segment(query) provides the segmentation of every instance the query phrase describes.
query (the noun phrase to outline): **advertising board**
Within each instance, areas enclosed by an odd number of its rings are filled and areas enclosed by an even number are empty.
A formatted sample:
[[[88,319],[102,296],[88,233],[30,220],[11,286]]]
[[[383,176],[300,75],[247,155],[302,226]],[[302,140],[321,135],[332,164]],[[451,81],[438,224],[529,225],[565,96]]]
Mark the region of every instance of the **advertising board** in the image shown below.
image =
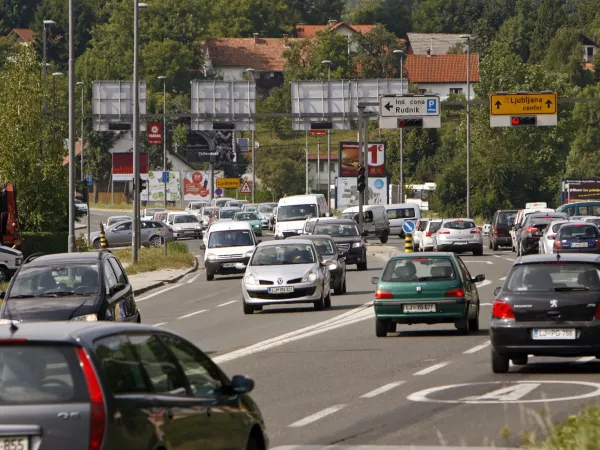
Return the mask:
[[[133,153],[129,152],[125,153],[112,153],[112,181],[133,181]],[[149,163],[148,153],[142,153],[140,156],[140,173],[142,179],[148,179]]]
[[[339,147],[339,152],[341,160],[340,169],[340,177],[349,177],[357,175],[357,168],[359,164],[359,146],[358,142],[340,142]],[[368,162],[369,166],[368,173],[369,176],[383,176],[386,174],[385,167],[385,143],[381,142],[368,143]]]
[[[342,210],[351,206],[357,206],[359,202],[358,199],[357,182],[356,177],[338,177],[337,182],[336,209]],[[388,182],[387,177],[368,177],[368,200],[367,204],[374,205],[382,204],[384,205],[388,203]]]

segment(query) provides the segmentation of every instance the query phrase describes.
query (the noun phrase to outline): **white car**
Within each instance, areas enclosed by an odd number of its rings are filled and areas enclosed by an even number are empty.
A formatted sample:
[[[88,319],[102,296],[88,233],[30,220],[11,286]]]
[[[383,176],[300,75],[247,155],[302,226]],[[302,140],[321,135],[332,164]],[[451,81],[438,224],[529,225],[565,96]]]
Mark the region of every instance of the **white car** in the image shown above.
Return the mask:
[[[542,236],[539,240],[538,246],[538,250],[540,254],[550,254],[554,253],[554,244],[557,232],[564,223],[569,223],[569,220],[553,220],[545,229]]]
[[[17,270],[23,263],[23,255],[21,251],[5,246],[0,246],[0,282],[8,282],[12,277]]]
[[[203,207],[207,206],[211,203],[207,200],[205,201],[193,201],[188,204],[185,209],[185,212],[187,212],[194,215],[199,216]]]
[[[420,233],[420,240],[419,251],[425,252],[428,251],[432,251],[434,246],[433,237],[438,232],[441,227],[442,223],[442,219],[430,219],[427,224],[425,229]]]
[[[438,232],[433,235],[433,251],[446,251],[463,252],[472,251],[474,255],[479,256],[483,255],[483,238],[481,232],[473,220],[468,218],[458,218],[456,219],[444,219]]]
[[[414,251],[418,251],[420,248],[421,236],[427,225],[430,219],[426,218],[422,218],[417,221],[415,225],[415,229],[412,234],[412,238],[413,246]]]
[[[489,236],[491,229],[491,224],[484,224],[484,226],[482,228],[482,234],[485,236]]]
[[[84,213],[86,216],[88,213],[88,208],[87,204],[78,199],[75,199],[74,202],[75,208],[80,211]]]
[[[172,226],[175,240],[188,237],[198,239],[202,238],[202,225],[197,216],[190,214],[181,214],[173,217],[173,222]]]
[[[595,224],[595,225],[600,227],[600,217],[596,216],[580,216],[579,215],[577,219],[574,219],[575,216],[568,218],[572,221],[575,220],[578,222],[586,222]]]

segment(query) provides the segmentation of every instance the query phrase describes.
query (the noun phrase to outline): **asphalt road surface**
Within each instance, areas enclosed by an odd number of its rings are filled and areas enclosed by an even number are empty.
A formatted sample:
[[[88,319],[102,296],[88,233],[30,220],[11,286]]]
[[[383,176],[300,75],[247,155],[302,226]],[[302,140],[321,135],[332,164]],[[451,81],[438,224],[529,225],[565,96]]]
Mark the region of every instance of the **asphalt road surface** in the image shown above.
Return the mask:
[[[348,272],[348,294],[332,297],[332,309],[319,312],[308,306],[267,307],[261,312],[247,317],[242,310],[241,277],[218,277],[207,283],[202,269],[184,279],[182,283],[145,294],[139,298],[143,321],[181,333],[211,355],[229,375],[242,373],[257,381],[253,395],[265,416],[272,446],[358,446],[362,445],[477,446],[515,447],[521,444],[521,432],[536,432],[539,437],[548,419],[557,420],[577,411],[583,402],[596,402],[600,392],[600,382],[596,374],[600,365],[595,359],[530,358],[531,365],[511,367],[510,374],[498,375],[491,373],[488,327],[494,288],[501,284],[515,258],[509,250],[494,252],[486,249],[484,257],[462,256],[472,275],[484,273],[487,280],[479,284],[481,307],[481,331],[467,336],[459,336],[452,325],[398,325],[398,334],[376,339],[373,309],[374,287],[369,280],[383,268],[384,259],[369,257],[369,271],[359,272],[353,268]],[[390,239],[392,245],[402,245],[402,240]]]

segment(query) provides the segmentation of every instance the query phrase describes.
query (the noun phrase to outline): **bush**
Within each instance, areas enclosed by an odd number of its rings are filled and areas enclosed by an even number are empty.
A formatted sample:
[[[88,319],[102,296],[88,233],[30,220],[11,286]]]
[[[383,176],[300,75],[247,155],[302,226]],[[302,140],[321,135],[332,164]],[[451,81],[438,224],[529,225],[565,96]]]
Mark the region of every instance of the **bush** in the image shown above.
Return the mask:
[[[184,243],[178,242],[170,242],[168,245],[168,254],[166,258],[163,257],[164,248],[140,248],[138,264],[133,265],[128,264],[132,260],[131,248],[121,249],[112,252],[126,265],[125,270],[128,275],[165,269],[187,269],[193,266],[196,258],[190,253],[188,248]]]
[[[536,445],[536,448],[547,450],[574,450],[593,449],[598,448],[598,443],[600,440],[600,408],[597,406],[584,407],[577,415],[572,415],[555,427],[550,426],[550,433],[541,445]]]
[[[68,250],[68,232],[22,232],[23,240],[23,253],[25,257],[29,256],[32,254],[40,252],[48,254],[57,253],[66,253]]]

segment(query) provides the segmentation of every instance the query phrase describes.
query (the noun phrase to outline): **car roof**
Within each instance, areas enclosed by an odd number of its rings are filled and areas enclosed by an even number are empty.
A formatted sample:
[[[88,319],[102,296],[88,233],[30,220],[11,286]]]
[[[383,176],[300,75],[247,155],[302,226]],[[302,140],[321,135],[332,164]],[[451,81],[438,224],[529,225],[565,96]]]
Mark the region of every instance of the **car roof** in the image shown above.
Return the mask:
[[[239,221],[226,220],[220,221],[215,222],[210,226],[209,233],[216,231],[235,230],[252,230],[252,226],[248,222],[244,221]]]
[[[554,253],[552,254],[533,254],[520,257],[515,261],[514,265],[519,265],[533,263],[564,261],[569,262],[583,262],[600,264],[600,255],[587,253]]]
[[[455,254],[452,252],[428,252],[424,255],[421,255],[413,253],[397,253],[390,256],[390,260],[393,259],[426,259],[432,257],[444,257],[455,258]]]
[[[72,263],[96,262],[100,260],[104,254],[110,253],[106,251],[91,251],[89,252],[84,252],[62,253],[43,255],[39,256],[24,265],[31,266],[41,266],[56,263],[63,263],[67,262]]]
[[[123,218],[132,219],[132,217],[124,215],[119,215],[115,216],[111,216],[108,218],[109,220],[112,219],[116,219]]]
[[[443,222],[457,221],[469,221],[474,222],[474,220],[470,218],[462,218],[458,217],[460,218],[448,218],[443,219],[442,218]]]
[[[289,241],[289,239],[285,239],[283,240],[279,240],[265,241],[261,242],[258,246],[274,246],[284,244]],[[302,238],[294,239],[294,243],[297,244],[297,243],[304,244],[312,244],[313,240],[303,236]]]
[[[241,208],[237,207],[223,207],[219,209],[222,211],[229,211],[227,210],[241,211]]]
[[[332,240],[333,242],[333,238],[329,235],[297,235],[295,236],[291,236],[287,238],[286,239],[286,240],[290,239],[297,240],[303,240],[301,239],[307,240],[328,239]]]
[[[337,218],[324,218],[328,224],[332,224],[330,223],[337,224],[356,225],[356,223],[353,219]]]

